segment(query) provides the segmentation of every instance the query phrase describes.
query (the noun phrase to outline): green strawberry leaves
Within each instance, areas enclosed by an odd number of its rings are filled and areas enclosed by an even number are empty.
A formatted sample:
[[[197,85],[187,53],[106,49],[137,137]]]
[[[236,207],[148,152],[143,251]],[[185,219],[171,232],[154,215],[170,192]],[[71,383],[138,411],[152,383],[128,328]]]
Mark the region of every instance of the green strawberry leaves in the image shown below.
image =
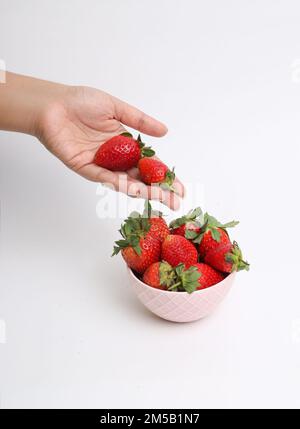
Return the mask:
[[[142,141],[140,134],[139,134],[136,140],[141,150],[141,153],[142,157],[151,157],[155,155],[155,151],[150,147],[145,146],[145,145]],[[133,135],[127,131],[120,134],[122,136],[130,138],[133,138]]]
[[[155,151],[150,147],[146,147],[142,149],[142,156],[145,157],[151,157],[155,155]]]
[[[189,211],[186,215],[174,220],[170,224],[170,228],[174,229],[186,224],[186,223],[191,222],[197,227],[201,228],[200,234],[195,231],[187,229],[185,232],[185,238],[186,238],[196,244],[200,244],[205,233],[205,232],[210,231],[213,239],[219,243],[221,239],[220,229],[226,230],[227,228],[231,228],[235,226],[240,223],[237,221],[233,221],[223,224],[214,217],[210,215],[206,212],[204,215],[200,207],[198,207],[193,210]]]
[[[249,271],[250,268],[250,264],[246,261],[243,260],[242,254],[241,250],[236,241],[234,241],[232,247],[231,251],[226,254],[225,257],[225,261],[232,264],[232,272],[244,270]]]
[[[186,230],[185,233],[185,238],[189,239],[187,240],[195,241],[199,235],[200,234],[195,231],[191,230]]]
[[[218,229],[213,228],[209,229],[211,230],[211,234],[214,240],[218,242],[220,242],[221,238],[221,235]]]
[[[202,229],[203,225],[203,213],[201,208],[199,207],[198,207],[192,210],[191,210],[185,215],[172,221],[169,225],[170,229],[174,229],[179,228],[179,227],[188,223],[192,223],[195,227],[200,228]],[[202,235],[195,231],[194,230],[186,229],[185,232],[185,238],[194,242],[198,240],[200,235]]]
[[[191,268],[185,269],[185,268],[184,264],[179,264],[176,268],[175,266],[175,271],[177,278],[177,282],[169,288],[169,290],[178,291],[186,291],[187,293],[191,293],[195,291],[199,285],[198,281],[201,275],[202,274],[198,272],[197,267],[193,266],[189,267]]]
[[[141,150],[141,153],[142,157],[151,157],[155,155],[155,151],[150,147],[145,146],[145,145],[142,141],[140,134],[139,134],[137,138],[137,141]]]
[[[124,132],[119,135],[126,137],[133,138],[133,135],[130,133],[128,132]]]
[[[164,261],[162,261],[159,266],[160,285],[164,286],[168,288],[175,284],[176,282],[176,273],[173,267],[168,263]]]
[[[232,221],[224,224],[222,224],[221,228],[226,229],[226,228],[230,228],[234,227],[239,224],[239,221]]]
[[[163,217],[163,213],[159,211],[155,210],[153,210],[151,204],[149,200],[145,200],[144,209],[142,216],[146,218],[161,217]]]
[[[173,185],[176,175],[175,176],[174,168],[171,169],[173,170],[168,170],[165,175],[164,181],[160,183],[159,184],[159,185],[162,189],[167,190],[171,192],[175,192]]]
[[[223,224],[220,222],[214,217],[210,215],[206,212],[204,215],[204,223],[207,223],[207,227],[211,229],[212,228],[220,228],[224,229],[234,227],[239,224],[239,221],[231,221],[227,223]]]
[[[201,223],[199,219],[202,215],[203,213],[201,208],[200,207],[194,208],[196,209],[191,210],[185,215],[172,221],[169,226],[170,226],[171,229],[174,229],[186,224],[188,222],[192,222],[194,221],[199,223],[199,226],[201,226]]]
[[[221,238],[220,229],[224,230],[227,233],[226,229],[234,227],[239,224],[239,221],[231,221],[224,224],[220,222],[214,217],[210,215],[206,212],[204,215],[204,224],[201,229],[201,234],[192,241],[195,243],[200,244],[204,235],[205,232],[210,231],[213,239],[218,242],[220,242]]]

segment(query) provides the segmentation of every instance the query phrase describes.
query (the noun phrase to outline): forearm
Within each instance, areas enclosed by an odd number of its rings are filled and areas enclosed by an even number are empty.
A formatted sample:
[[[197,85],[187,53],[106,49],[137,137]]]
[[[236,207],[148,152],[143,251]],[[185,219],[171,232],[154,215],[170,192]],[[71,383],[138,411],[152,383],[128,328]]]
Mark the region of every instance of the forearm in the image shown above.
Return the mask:
[[[2,130],[22,132],[33,135],[38,135],[39,121],[43,111],[48,104],[53,100],[57,99],[58,95],[63,93],[64,85],[54,83],[20,75],[8,72],[6,74],[6,83],[0,83],[0,129]]]

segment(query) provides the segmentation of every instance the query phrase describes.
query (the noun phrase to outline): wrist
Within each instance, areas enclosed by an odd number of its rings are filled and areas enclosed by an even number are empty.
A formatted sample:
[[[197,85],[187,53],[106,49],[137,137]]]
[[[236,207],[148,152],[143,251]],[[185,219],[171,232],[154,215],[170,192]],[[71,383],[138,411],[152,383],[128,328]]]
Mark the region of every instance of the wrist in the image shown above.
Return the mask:
[[[7,72],[6,83],[0,85],[0,129],[10,131],[15,131],[33,135],[39,138],[41,131],[42,120],[44,113],[49,105],[57,100],[63,99],[63,95],[66,90],[67,86],[59,84],[14,74]]]
[[[62,104],[66,98],[67,93],[69,92],[71,87],[66,85],[45,81],[39,81],[39,88],[35,88],[35,92],[36,98],[32,112],[31,120],[30,121],[31,131],[30,133],[42,141],[44,133],[47,129],[47,123],[49,115],[51,111],[52,106],[56,104]]]

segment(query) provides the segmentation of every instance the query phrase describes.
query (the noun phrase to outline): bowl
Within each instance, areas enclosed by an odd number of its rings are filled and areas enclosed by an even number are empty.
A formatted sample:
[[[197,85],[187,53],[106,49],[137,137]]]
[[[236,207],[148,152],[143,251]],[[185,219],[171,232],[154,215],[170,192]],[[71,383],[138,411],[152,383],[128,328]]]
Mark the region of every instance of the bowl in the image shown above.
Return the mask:
[[[140,301],[153,313],[163,319],[174,322],[190,322],[198,320],[207,316],[212,313],[223,300],[230,290],[235,278],[235,273],[231,273],[223,280],[215,285],[208,288],[196,291],[190,294],[186,292],[174,292],[157,289],[150,286],[144,283],[136,277],[132,270],[128,268],[128,274],[132,288]]]

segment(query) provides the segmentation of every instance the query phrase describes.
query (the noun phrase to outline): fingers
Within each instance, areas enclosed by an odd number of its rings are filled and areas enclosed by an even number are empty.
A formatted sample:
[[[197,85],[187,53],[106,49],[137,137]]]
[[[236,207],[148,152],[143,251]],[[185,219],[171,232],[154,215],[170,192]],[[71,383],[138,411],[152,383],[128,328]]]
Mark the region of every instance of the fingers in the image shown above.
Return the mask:
[[[173,186],[175,193],[181,197],[182,198],[186,197],[185,196],[185,188],[181,181],[176,177],[174,181]]]
[[[168,132],[167,128],[164,124],[157,120],[151,117],[134,107],[114,97],[113,98],[115,109],[115,118],[122,123],[143,133],[151,136],[158,137],[164,136]]]
[[[129,186],[127,192],[129,196],[137,198],[141,198],[151,200],[155,200],[159,201],[168,207],[173,210],[178,210],[180,207],[180,200],[178,196],[173,192],[168,191],[164,190],[158,186],[148,186],[138,180],[129,178]]]
[[[180,206],[180,198],[175,193],[164,190],[158,186],[148,186],[133,177],[131,177],[125,173],[109,171],[94,164],[89,164],[78,170],[78,173],[89,180],[99,182],[113,190],[124,193],[133,198],[140,198],[159,201],[173,210],[178,210]]]

